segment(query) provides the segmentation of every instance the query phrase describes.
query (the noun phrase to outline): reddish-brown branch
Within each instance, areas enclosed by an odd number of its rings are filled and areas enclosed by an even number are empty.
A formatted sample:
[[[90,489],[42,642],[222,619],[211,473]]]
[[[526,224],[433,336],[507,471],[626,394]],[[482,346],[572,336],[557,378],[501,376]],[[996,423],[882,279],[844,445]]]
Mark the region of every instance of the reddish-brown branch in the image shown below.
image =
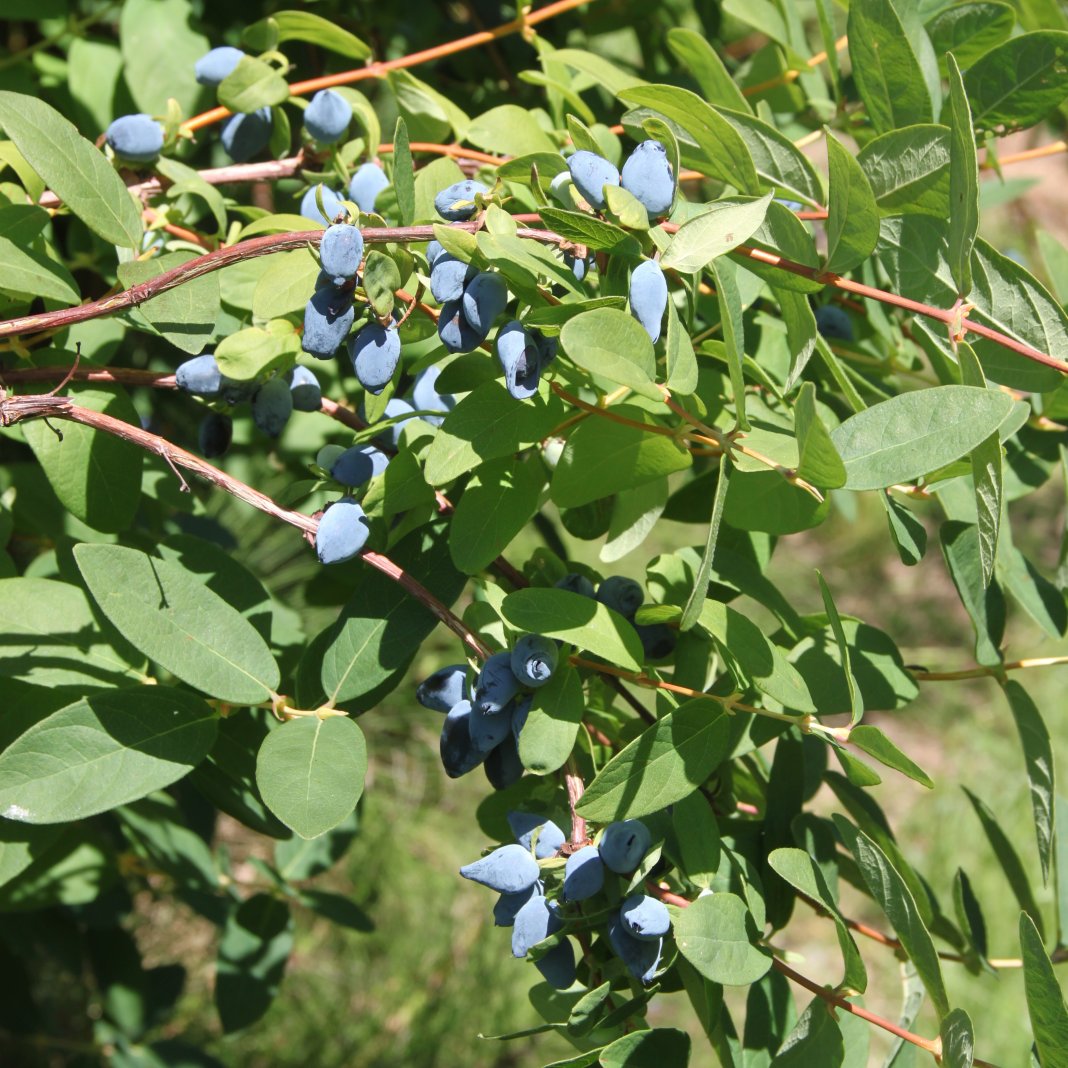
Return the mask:
[[[542,9],[521,14],[519,18],[486,31],[479,32],[454,41],[384,62],[373,62],[362,68],[294,83],[290,87],[290,96],[303,96],[326,88],[353,83],[372,78],[380,78],[394,70],[405,69],[480,46],[515,33],[523,33],[528,28],[594,0],[558,0]],[[183,129],[194,131],[225,119],[232,113],[224,107],[217,107],[192,118],[183,125]]]
[[[570,845],[575,848],[580,848],[586,844],[588,840],[586,820],[577,811],[577,807],[581,800],[584,793],[585,786],[572,756],[565,765],[564,776],[571,818],[571,828]]]
[[[315,518],[282,507],[268,496],[159,436],[105,414],[75,404],[67,398],[44,394],[0,398],[0,425],[7,426],[28,420],[46,418],[72,421],[115,436],[162,458],[174,469],[185,469],[255,508],[300,530],[312,542],[319,524]],[[388,557],[372,551],[364,551],[359,558],[396,582],[430,611],[480,657],[487,658],[489,650],[448,607]]]

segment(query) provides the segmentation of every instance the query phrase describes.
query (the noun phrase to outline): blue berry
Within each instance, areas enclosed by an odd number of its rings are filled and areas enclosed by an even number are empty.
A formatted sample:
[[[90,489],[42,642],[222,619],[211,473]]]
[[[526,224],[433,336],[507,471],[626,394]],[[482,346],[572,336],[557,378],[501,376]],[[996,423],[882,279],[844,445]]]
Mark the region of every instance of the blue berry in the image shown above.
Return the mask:
[[[473,216],[476,210],[474,199],[476,194],[486,195],[489,191],[485,185],[473,179],[467,179],[455,183],[436,194],[434,202],[435,208],[442,217],[449,221],[463,221]]]
[[[644,941],[634,938],[627,930],[619,916],[611,916],[608,925],[608,937],[613,950],[633,976],[646,985],[651,982],[660,963],[662,951],[662,940],[652,941]]]
[[[136,163],[151,163],[157,159],[163,147],[163,130],[159,123],[148,114],[139,113],[120,117],[110,124],[105,134],[106,141],[116,156],[125,161]]]
[[[677,642],[677,632],[666,624],[662,623],[644,625],[635,625],[635,630],[642,644],[646,658],[650,660],[660,660],[670,655],[675,649]]]
[[[232,438],[232,419],[227,415],[210,411],[204,417],[199,425],[198,436],[200,451],[207,458],[213,458],[223,455],[229,448]]]
[[[304,127],[313,138],[322,143],[333,143],[340,139],[347,130],[352,118],[352,108],[346,99],[338,93],[329,88],[315,93],[304,112],[303,119]]]
[[[585,259],[579,259],[572,253],[564,253],[564,264],[570,268],[577,281],[583,281],[589,272],[596,269],[596,257],[592,254],[588,255]]]
[[[221,46],[213,49],[196,61],[194,69],[196,81],[201,85],[210,86],[216,86],[232,73],[245,54],[242,50],[229,46]]]
[[[222,387],[223,377],[214,354],[202,354],[185,361],[177,367],[175,374],[176,385],[181,389],[194,395],[209,397],[217,395]]]
[[[416,692],[416,698],[422,706],[432,710],[447,713],[464,698],[466,690],[466,673],[467,669],[464,663],[441,668],[421,683]]]
[[[503,312],[508,300],[507,286],[501,274],[494,272],[480,272],[467,284],[462,293],[462,302],[463,314],[470,326],[484,336],[488,333],[497,317]]]
[[[362,485],[383,472],[390,461],[385,454],[371,444],[360,444],[347,449],[335,460],[330,469],[331,476],[343,485],[354,487]]]
[[[632,315],[639,321],[655,345],[660,335],[662,320],[667,306],[668,292],[666,280],[659,264],[652,260],[645,260],[635,268],[630,277],[629,296]]]
[[[257,427],[269,436],[276,437],[281,434],[293,410],[293,399],[289,386],[284,377],[275,377],[261,385],[252,398],[252,417]]]
[[[530,850],[535,831],[537,831],[537,841],[534,852],[537,859],[546,859],[555,855],[567,840],[565,834],[554,822],[536,814],[510,810],[507,814],[508,823],[519,844]]]
[[[486,756],[484,767],[487,779],[495,790],[504,790],[520,780],[525,770],[518,753],[517,743],[512,737],[508,737]]]
[[[586,597],[595,598],[594,586],[588,578],[578,573],[569,573],[555,583],[555,587],[573,592]]]
[[[558,173],[552,180],[549,187],[549,193],[563,208],[573,210],[575,206],[569,187],[574,184],[569,170],[565,170]]]
[[[355,203],[361,212],[368,213],[374,212],[377,195],[390,184],[385,172],[374,163],[368,162],[361,165],[354,174],[349,184],[349,199]]]
[[[820,306],[815,309],[816,328],[822,337],[851,341],[854,339],[853,324],[848,314],[842,309],[836,305],[829,304]]]
[[[542,884],[539,880],[527,890],[512,894],[501,894],[494,906],[493,910],[494,922],[496,926],[505,927],[513,926],[517,914],[528,901],[535,896],[541,896],[543,892]]]
[[[466,320],[460,300],[451,300],[443,304],[438,321],[438,333],[441,340],[450,352],[468,352],[479,346],[485,338],[485,334],[474,329]]]
[[[456,406],[456,398],[453,394],[442,395],[436,391],[436,382],[441,372],[437,366],[431,366],[422,372],[415,381],[412,392],[412,401],[416,411],[439,411],[445,414]],[[422,416],[423,420],[434,426],[441,426],[444,416]]]
[[[520,958],[525,957],[532,946],[542,941],[560,928],[562,924],[553,905],[543,896],[535,895],[517,912],[513,925],[511,945],[513,956]]]
[[[632,579],[621,576],[611,576],[601,583],[596,594],[597,600],[614,610],[631,621],[644,602],[644,593],[640,584]]]
[[[384,410],[384,418],[397,418],[415,410],[412,404],[400,397],[393,397],[388,401]],[[399,448],[403,426],[411,420],[403,419],[382,430],[379,441],[386,441],[394,449]]]
[[[444,250],[441,244],[436,240],[431,240],[428,244],[425,255],[429,266],[432,269],[438,257],[444,254]]]
[[[516,844],[508,844],[496,849],[488,855],[459,869],[461,876],[486,886],[500,893],[519,893],[532,887],[538,880],[540,872],[538,864],[529,851]]]
[[[320,411],[322,401],[321,387],[316,377],[312,371],[302,365],[298,365],[293,368],[289,382],[294,410],[306,412]]]
[[[505,374],[505,384],[511,396],[522,401],[536,394],[542,367],[541,351],[535,340],[518,321],[512,321],[499,331],[496,341],[496,351],[499,362]]]
[[[352,558],[362,549],[370,533],[369,523],[361,506],[350,497],[343,497],[328,507],[319,520],[315,540],[316,553],[321,563],[326,564],[338,563]]]
[[[341,286],[347,281],[355,278],[364,253],[364,242],[360,230],[355,226],[345,223],[330,225],[323,235],[320,245],[320,260],[323,272],[329,277],[335,286]]]
[[[552,639],[537,634],[529,634],[521,636],[511,653],[511,669],[522,685],[536,688],[545,685],[551,678],[557,666],[559,651],[557,643]]]
[[[355,315],[351,291],[340,291],[329,285],[316,291],[306,305],[302,341],[303,351],[319,359],[327,359],[333,356],[351,330]]]
[[[506,651],[493,654],[485,661],[479,674],[474,691],[474,705],[486,714],[495,715],[503,711],[518,693],[519,683],[511,667],[511,654]]]
[[[657,941],[667,935],[670,929],[670,915],[666,906],[660,900],[639,893],[635,893],[626,898],[620,909],[620,918],[626,930],[632,937],[644,941]]]
[[[272,131],[272,123],[271,108],[263,107],[251,113],[237,113],[226,120],[220,132],[220,140],[224,149],[232,160],[239,163],[246,161],[264,149],[269,143]]]
[[[581,901],[593,896],[603,890],[604,880],[604,865],[596,846],[589,845],[568,856],[564,871],[563,894],[565,900],[571,902]]]
[[[521,735],[522,730],[526,723],[530,711],[532,707],[533,697],[529,695],[519,701],[515,707],[511,719],[511,724],[512,734],[517,746]]]
[[[476,701],[473,706],[470,721],[470,732],[472,743],[479,752],[488,754],[504,741],[511,733],[511,716],[507,714],[491,713],[484,710],[485,706]]]
[[[574,950],[569,939],[564,938],[535,962],[535,966],[547,982],[557,990],[566,990],[574,983],[577,973]]]
[[[467,700],[460,700],[448,713],[443,724],[439,744],[440,757],[446,774],[451,778],[457,778],[471,771],[485,759],[485,755],[479,752],[472,743],[470,732],[471,705]]]
[[[341,197],[338,193],[320,183],[320,185],[311,187],[304,195],[301,201],[300,214],[307,219],[323,224],[329,224],[339,214],[345,211]],[[325,215],[319,211],[316,201],[316,188],[322,188],[322,199]]]
[[[361,328],[350,341],[348,348],[354,372],[362,387],[373,395],[379,395],[392,378],[401,357],[401,344],[400,335],[395,325],[384,327],[379,322],[371,322]]]
[[[620,184],[644,205],[650,218],[656,218],[666,214],[670,209],[675,196],[675,179],[664,146],[656,140],[646,140],[638,145],[623,166]]]
[[[579,150],[572,155],[568,161],[568,168],[576,188],[589,205],[596,209],[603,209],[606,203],[603,191],[605,185],[620,185],[620,174],[615,166],[598,154],[585,150]]]
[[[629,874],[635,870],[651,846],[651,836],[645,825],[636,819],[610,823],[604,830],[598,845],[598,849],[603,862],[609,869],[620,874]]]
[[[465,286],[477,276],[477,269],[449,254],[442,251],[436,257],[430,273],[431,292],[438,303],[461,300]]]

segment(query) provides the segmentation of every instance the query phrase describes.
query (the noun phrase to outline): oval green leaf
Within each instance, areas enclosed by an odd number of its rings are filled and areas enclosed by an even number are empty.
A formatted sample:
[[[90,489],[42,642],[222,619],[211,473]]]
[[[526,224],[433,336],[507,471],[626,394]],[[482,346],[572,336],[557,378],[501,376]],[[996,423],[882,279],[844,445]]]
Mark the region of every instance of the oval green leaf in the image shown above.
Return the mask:
[[[750,985],[760,979],[771,968],[772,956],[767,950],[751,943],[756,936],[755,927],[743,900],[733,893],[716,893],[698,898],[683,910],[675,922],[675,937],[680,952],[700,974],[717,983],[734,986]]]

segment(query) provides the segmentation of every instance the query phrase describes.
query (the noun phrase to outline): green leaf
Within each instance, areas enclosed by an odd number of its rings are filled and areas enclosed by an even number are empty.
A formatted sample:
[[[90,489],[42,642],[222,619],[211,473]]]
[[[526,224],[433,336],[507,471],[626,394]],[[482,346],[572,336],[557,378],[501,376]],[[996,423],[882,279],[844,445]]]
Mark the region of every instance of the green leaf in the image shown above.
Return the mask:
[[[998,553],[998,542],[1003,500],[1003,465],[1002,448],[999,435],[996,431],[972,450],[971,459],[977,511],[977,533],[983,584],[988,586],[993,577]]]
[[[302,312],[315,290],[315,283],[320,271],[318,260],[305,248],[271,257],[269,265],[262,273],[253,291],[252,311],[257,318],[267,320],[296,312]]]
[[[631,314],[611,308],[598,308],[567,320],[559,336],[565,353],[573,363],[594,375],[629,387],[641,395],[657,401],[663,396],[655,384],[656,370],[653,346],[648,334]]]
[[[672,437],[602,418],[591,418],[583,421],[571,432],[554,472],[550,488],[552,498],[560,507],[577,507],[611,494],[664,478],[671,473],[689,468],[692,462],[690,455],[675,444]],[[661,428],[646,411],[630,405],[613,405],[611,411],[627,419],[651,428]]]
[[[338,25],[333,21],[307,11],[287,10],[273,13],[268,21],[273,22],[277,35],[276,39],[278,43],[290,40],[298,40],[319,46],[331,52],[357,60],[367,60],[373,53],[366,43]],[[260,23],[247,28],[245,34],[255,31]]]
[[[87,525],[104,532],[117,532],[130,528],[141,499],[143,451],[115,436],[80,424],[64,421],[60,435],[43,421],[26,423],[25,436],[61,504]],[[121,386],[70,384],[68,391],[74,401],[81,406],[138,427],[141,419]]]
[[[851,992],[859,994],[865,991],[867,984],[867,974],[861,955],[840,911],[835,897],[828,888],[823,873],[812,857],[803,850],[790,847],[774,849],[768,856],[768,864],[781,877],[807,897],[818,903],[834,920],[844,965],[844,974],[839,986]]]
[[[524,767],[539,775],[549,774],[563,766],[572,752],[581,721],[586,709],[582,683],[576,671],[567,663],[559,665],[549,682],[534,691],[531,707],[519,737],[519,754]]]
[[[259,1020],[270,1006],[278,991],[293,944],[293,923],[287,903],[260,892],[240,903],[228,917],[219,943],[214,998],[224,1032],[228,1034],[244,1029]]]
[[[868,179],[877,205],[883,214],[926,214],[945,220],[949,212],[951,135],[946,126],[919,124],[889,131],[867,142],[857,155],[857,160]]]
[[[144,321],[174,346],[189,354],[199,354],[214,335],[215,324],[221,310],[219,276],[214,271],[190,280],[143,303],[129,313],[135,321]],[[199,257],[188,250],[162,254],[147,261],[134,260],[119,266],[118,276],[126,290]]]
[[[715,552],[730,473],[730,454],[724,454],[720,461],[705,547],[694,581],[693,587],[685,604],[679,624],[680,631],[689,630],[700,620],[706,607],[706,602]]]
[[[700,625],[717,641],[728,660],[737,664],[743,677],[749,679],[758,689],[786,707],[799,712],[814,712],[816,708],[803,678],[778,647],[768,640],[756,625],[740,612],[716,600],[709,599],[704,602],[699,615]]]
[[[735,105],[716,106],[717,112],[733,126],[748,147],[758,174],[764,184],[782,195],[798,198],[812,205],[822,205],[823,191],[818,174],[808,157],[783,133],[774,126],[746,110],[740,112]]]
[[[656,1028],[649,1030],[639,1030],[631,1032],[605,1046],[600,1052],[599,1062],[602,1068],[663,1068],[666,1064],[676,1068],[685,1068],[689,1063],[691,1040],[686,1032],[672,1028]]]
[[[974,1035],[971,1021],[964,1009],[956,1008],[941,1020],[940,1035],[942,1046],[942,1063],[949,1068],[972,1068],[974,1052]]]
[[[947,57],[950,91],[948,114],[950,130],[950,198],[949,225],[949,262],[960,298],[967,296],[971,288],[971,256],[979,225],[979,196],[978,163],[970,107],[956,58],[951,54]]]
[[[56,825],[34,826],[5,821],[0,824],[0,888],[4,888],[34,864],[40,864],[42,860],[52,861],[51,852],[62,835],[70,829]],[[0,893],[0,906],[6,894],[6,890]]]
[[[36,824],[69,822],[109,810],[179,780],[206,756],[215,740],[217,715],[202,699],[162,685],[94,694],[57,711],[30,727],[0,754],[0,814],[7,819]]]
[[[124,0],[119,17],[119,36],[124,67],[124,87],[128,86],[137,110],[156,116],[164,116],[171,98],[175,99],[182,115],[194,113],[202,92],[191,73],[197,60],[212,47],[208,38],[192,30],[190,23],[195,16],[193,4],[186,0]]]
[[[255,57],[244,55],[230,74],[217,86],[219,104],[236,113],[251,113],[263,107],[280,105],[289,98],[289,86],[277,68]]]
[[[366,743],[358,725],[346,716],[302,716],[270,732],[259,749],[256,765],[256,781],[263,799],[274,814],[302,838],[309,839],[322,835],[343,821],[354,809],[362,793],[367,769]]]
[[[1031,617],[1050,637],[1057,638],[1063,636],[1068,625],[1068,611],[1062,591],[1043,576],[1012,542],[1009,529],[999,540],[995,572],[998,581],[1006,591],[1012,595]]]
[[[862,717],[864,710],[864,700],[858,689],[852,670],[850,648],[841,618],[834,603],[830,590],[822,574],[817,570],[817,576],[825,609],[836,643],[851,707],[851,716],[850,727],[854,727]]]
[[[751,916],[743,900],[733,893],[716,893],[696,899],[675,920],[675,938],[681,955],[705,978],[728,986],[744,986],[758,981],[771,967],[772,959],[768,950],[752,943],[758,936]]]
[[[704,36],[692,29],[677,26],[668,30],[666,39],[668,47],[674,55],[693,75],[706,99],[715,106],[722,106],[742,113],[751,112],[751,105],[738,87],[715,50]]]
[[[799,449],[798,475],[818,487],[832,489],[841,487],[846,481],[846,469],[816,409],[816,391],[813,383],[805,381],[798,394],[794,406],[794,427]]]
[[[954,878],[953,892],[954,902],[954,909],[959,926],[967,944],[985,966],[990,967],[986,964],[987,952],[987,938],[985,921],[981,909],[972,889],[969,878],[963,869],[958,869]]]
[[[805,1068],[816,1065],[844,1067],[845,1048],[842,1032],[833,1013],[828,1011],[825,1001],[816,996],[805,1009],[793,1030],[787,1035],[771,1063],[776,1068]],[[849,1014],[844,1012],[843,1017]]]
[[[672,269],[684,274],[697,272],[713,261],[746,241],[763,223],[771,198],[771,193],[759,198],[734,198],[713,203],[704,211],[683,223],[672,239],[660,262],[665,270]]]
[[[616,94],[624,103],[652,109],[676,124],[693,137],[699,153],[693,161],[699,170],[736,188],[743,193],[757,195],[761,185],[751,154],[742,137],[726,119],[707,103],[690,90],[668,85],[641,85]]]
[[[697,390],[699,370],[689,333],[685,330],[673,302],[669,300],[667,304],[667,323],[665,353],[666,386],[674,395],[681,396],[690,395]]]
[[[1045,932],[1042,916],[1035,899],[1026,872],[1012,841],[1000,825],[993,811],[978,797],[966,787],[962,787],[979,819],[985,834],[1020,908],[1031,917],[1040,933]]]
[[[562,402],[553,394],[546,399],[537,396],[524,402],[512,398],[502,382],[495,380],[480,385],[447,414],[428,452],[425,465],[425,477],[430,486],[441,486],[476,468],[483,462],[514,453],[522,446],[539,441],[564,419],[565,413]]]
[[[28,298],[38,297],[50,299],[66,305],[77,304],[80,299],[76,281],[65,266],[52,260],[42,252],[26,247],[21,247],[7,236],[0,236],[0,289],[15,293],[24,294]],[[5,220],[13,208],[16,212],[29,205],[9,205],[0,209],[0,220]],[[0,221],[0,230],[6,229]]]
[[[298,695],[305,708],[324,698],[357,711],[371,706],[379,689],[392,689],[438,621],[437,617],[395,582],[378,571],[363,567],[337,620],[312,643],[301,664],[298,679]],[[444,531],[440,529],[415,532],[392,549],[389,557],[444,602],[450,605],[460,593],[466,579],[451,566]]]
[[[1001,663],[1000,644],[1004,633],[1005,619],[1005,601],[1000,585],[995,581],[988,584],[984,580],[981,567],[977,526],[950,520],[940,527],[940,541],[944,557],[962,603],[972,622],[976,635],[975,656],[979,664],[994,665]]]
[[[220,341],[214,352],[218,366],[223,374],[236,381],[251,382],[291,360],[292,352],[285,337],[254,326],[232,332]]]
[[[619,96],[621,91],[630,87],[644,85],[643,81],[600,56],[588,51],[567,48],[556,50],[552,55],[554,60],[565,64],[589,76],[595,84],[603,87],[610,93]]]
[[[129,248],[140,248],[143,230],[138,207],[121,179],[99,150],[81,135],[71,123],[42,100],[14,92],[0,91],[0,125],[28,162],[75,215],[95,233],[113,244]]]
[[[979,58],[965,73],[964,82],[976,130],[1002,136],[1011,131],[1032,126],[1044,119],[1068,94],[1065,60],[1068,49],[1068,33],[1056,30],[1043,30],[1011,38]]]
[[[569,240],[584,244],[592,250],[604,250],[628,257],[638,257],[641,253],[640,246],[634,237],[621,228],[612,223],[579,211],[568,211],[552,207],[541,207],[539,211],[542,221],[554,231]]]
[[[964,3],[941,10],[928,20],[925,26],[935,52],[944,64],[945,53],[952,52],[963,69],[968,69],[984,54],[1004,41],[1011,35],[1016,23],[1016,14],[1009,3],[983,1]]]
[[[745,325],[743,315],[743,300],[738,286],[736,265],[728,260],[718,264],[714,260],[709,266],[715,288],[733,401],[736,414],[736,429],[743,431],[751,430],[746,411],[746,397],[743,364],[745,357]]]
[[[1038,708],[1027,692],[1019,683],[1010,680],[1004,683],[1004,690],[1010,705],[1022,745],[1030,788],[1031,801],[1043,881],[1047,883],[1052,862],[1055,836],[1055,800],[1056,792],[1054,756],[1048,731]]]
[[[477,469],[456,506],[450,525],[449,544],[453,562],[459,570],[469,574],[476,574],[491,563],[509,545],[535,514],[545,479],[544,465],[536,458],[527,463],[508,457],[488,462]]]
[[[237,704],[256,704],[268,699],[280,683],[279,669],[265,642],[247,620],[178,563],[154,558],[134,549],[116,545],[80,544],[74,547],[74,558],[91,595],[106,616],[132,645],[189,685],[219,699]]]
[[[927,531],[922,522],[914,516],[912,512],[888,493],[878,495],[887,513],[892,540],[902,562],[907,566],[915,566],[925,555],[927,543]]]
[[[969,386],[945,385],[898,395],[852,416],[831,432],[831,439],[845,465],[847,474],[846,488],[854,490],[879,489],[917,478],[967,454],[998,428],[1013,407],[1012,398],[1006,394]]]
[[[620,186],[606,184],[603,190],[606,206],[606,213],[613,217],[626,230],[649,230],[649,214],[643,204],[631,193]]]
[[[715,815],[705,796],[696,791],[675,802],[672,807],[672,822],[680,854],[681,868],[688,881],[704,889],[712,887],[719,868],[722,851],[719,829]]]
[[[372,250],[366,256],[362,278],[363,285],[368,298],[376,314],[381,318],[385,319],[392,313],[395,302],[395,292],[401,285],[400,271],[392,257],[377,250]]]
[[[531,111],[516,104],[505,104],[491,109],[475,118],[468,129],[466,139],[474,146],[500,154],[512,156],[520,156],[537,152],[553,152],[557,148],[552,139],[539,124]]]
[[[641,644],[632,626],[619,614],[596,601],[567,590],[552,588],[526,588],[509,593],[502,602],[501,613],[507,622],[517,630],[560,639],[603,658],[611,664],[633,670],[639,670],[644,659]]]
[[[836,812],[833,816],[837,830],[854,857],[869,893],[886,915],[899,939],[905,952],[915,967],[940,1018],[945,1017],[950,1010],[937,952],[907,885],[881,848],[869,837]]]
[[[136,654],[126,646],[120,651],[102,630],[82,589],[64,582],[34,578],[0,578],[0,625],[6,638],[0,648],[0,680],[13,678],[51,689],[75,686],[84,692],[96,687],[126,686],[146,680],[137,669]],[[16,700],[0,684],[0,692],[5,692],[5,704],[14,705]]]
[[[704,698],[695,698],[684,703],[647,728],[607,763],[588,786],[577,810],[588,819],[605,822],[649,815],[693,793],[727,757],[730,743],[729,718],[720,703]]]
[[[824,271],[840,274],[845,273],[867,260],[877,243],[879,236],[879,214],[872,190],[864,171],[855,157],[828,131],[825,139],[827,144],[830,180],[827,224],[827,248]]]
[[[920,64],[891,0],[867,0],[859,4],[851,4],[846,29],[854,78],[873,125],[879,133],[916,123],[930,122],[932,118],[931,104]]]
[[[787,534],[817,526],[825,519],[829,509],[828,501],[818,502],[807,492],[788,482],[776,471],[752,472],[736,471],[731,479],[724,510],[724,520],[735,529],[761,531],[773,534]]]
[[[395,128],[393,142],[393,165],[392,182],[396,194],[401,225],[411,225],[415,217],[415,189],[414,166],[411,154],[408,131],[403,117],[398,117]]]
[[[67,829],[47,846],[21,874],[0,892],[0,909],[7,911],[38,910],[56,905],[78,906],[97,901],[116,882],[118,874],[115,850],[103,828],[91,823],[80,823]]]
[[[1068,1064],[1068,1011],[1052,963],[1043,946],[1041,936],[1032,920],[1025,911],[1020,918],[1019,925],[1023,964],[1025,993],[1031,1025],[1042,1068],[1065,1068]]]
[[[858,725],[850,731],[849,741],[884,765],[900,772],[907,777],[933,790],[934,783],[928,774],[904,754],[878,727],[869,725]]]

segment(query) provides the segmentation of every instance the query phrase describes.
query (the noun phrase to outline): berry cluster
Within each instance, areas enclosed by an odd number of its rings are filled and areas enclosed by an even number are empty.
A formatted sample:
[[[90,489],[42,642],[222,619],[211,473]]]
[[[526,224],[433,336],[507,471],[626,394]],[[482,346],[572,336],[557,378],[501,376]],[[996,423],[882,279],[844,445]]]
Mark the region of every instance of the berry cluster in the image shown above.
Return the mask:
[[[201,453],[210,458],[221,456],[228,449],[232,435],[232,410],[246,401],[251,401],[251,415],[256,426],[270,437],[279,437],[293,411],[318,411],[322,400],[319,382],[311,371],[300,365],[288,371],[275,374],[262,381],[236,381],[223,375],[214,354],[203,354],[184,361],[176,370],[175,378],[177,387],[202,399],[211,407],[198,428]]]
[[[534,947],[547,943],[532,956],[536,967],[550,984],[559,989],[569,988],[576,978],[576,960],[568,934],[600,930],[614,954],[634,977],[644,984],[651,983],[662,962],[665,938],[670,934],[670,915],[664,903],[635,889],[633,876],[652,847],[652,837],[646,825],[635,819],[611,823],[602,830],[596,843],[574,850],[566,844],[566,835],[555,822],[529,812],[508,812],[508,821],[517,843],[504,845],[459,870],[461,875],[499,893],[493,912],[496,926],[512,927],[512,953],[517,958],[526,958]],[[591,911],[585,903],[599,897]]]

